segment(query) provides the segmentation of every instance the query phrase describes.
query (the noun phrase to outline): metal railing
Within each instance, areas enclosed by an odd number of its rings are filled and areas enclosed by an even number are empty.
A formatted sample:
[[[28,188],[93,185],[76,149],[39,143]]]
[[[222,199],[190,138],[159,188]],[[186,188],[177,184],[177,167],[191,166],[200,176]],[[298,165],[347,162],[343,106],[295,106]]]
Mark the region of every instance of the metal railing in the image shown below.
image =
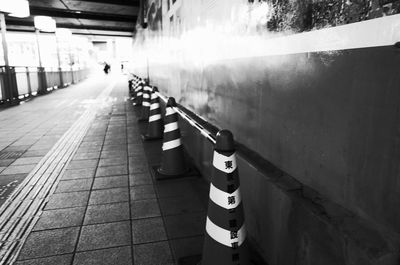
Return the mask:
[[[0,66],[0,104],[18,101],[22,99],[40,94],[44,94],[54,89],[68,86],[68,85],[76,83],[87,77],[88,73],[88,69],[82,69],[77,67],[63,68],[54,68],[15,66],[10,67]]]

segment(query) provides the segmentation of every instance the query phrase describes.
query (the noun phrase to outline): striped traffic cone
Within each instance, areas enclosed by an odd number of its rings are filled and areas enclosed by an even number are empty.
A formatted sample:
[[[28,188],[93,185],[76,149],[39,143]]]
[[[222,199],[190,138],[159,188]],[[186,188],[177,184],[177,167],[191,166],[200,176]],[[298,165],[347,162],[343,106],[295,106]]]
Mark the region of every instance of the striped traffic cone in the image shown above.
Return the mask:
[[[206,223],[206,228],[201,265],[234,265],[238,264],[242,265],[246,265],[250,264],[249,257],[247,251],[246,231],[244,221],[243,205],[241,200],[240,187],[233,137],[232,133],[227,130],[221,130],[217,135],[213,158],[213,168],[210,187],[208,209]]]
[[[133,104],[135,106],[141,106],[143,102],[143,88],[142,84],[140,84],[135,88],[134,92],[135,90],[135,96]]]
[[[152,90],[153,89],[149,86],[147,85],[143,87],[143,99],[142,104],[141,117],[137,120],[140,122],[148,122],[150,110],[150,94]]]
[[[163,123],[159,101],[159,98],[157,93],[158,91],[157,87],[154,87],[151,96],[150,114],[148,123],[147,132],[145,135],[143,135],[144,140],[152,140],[161,139],[163,136]]]
[[[173,107],[177,106],[174,98],[170,97],[167,102],[166,111],[164,119],[164,129],[162,151],[161,166],[157,170],[156,179],[164,179],[174,177],[179,177],[184,175],[188,171],[185,165],[183,147],[181,141],[181,137],[179,128],[178,123],[178,115]]]

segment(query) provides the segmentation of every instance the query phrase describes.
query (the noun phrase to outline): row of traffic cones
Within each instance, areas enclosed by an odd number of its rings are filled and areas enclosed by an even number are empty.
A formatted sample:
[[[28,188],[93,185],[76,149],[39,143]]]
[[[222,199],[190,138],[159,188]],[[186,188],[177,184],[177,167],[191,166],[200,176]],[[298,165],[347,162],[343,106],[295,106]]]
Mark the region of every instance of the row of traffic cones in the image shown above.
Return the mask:
[[[180,264],[207,265],[249,265],[250,261],[247,249],[246,232],[242,200],[240,190],[240,184],[233,135],[229,130],[222,130],[217,133],[213,157],[213,168],[211,178],[208,207],[202,258],[200,262],[196,261],[189,261],[184,258],[179,261]],[[148,121],[147,133],[143,136],[143,140],[163,139],[161,166],[157,169],[156,180],[185,175],[188,170],[184,162],[184,154],[178,122],[178,114],[175,109],[177,105],[175,99],[171,97],[167,101],[163,123],[157,88],[146,85],[143,88],[143,101],[140,121]]]
[[[143,79],[135,75],[133,75],[133,78],[128,81],[129,88],[129,92],[131,100],[133,100],[133,105],[138,105],[138,106],[142,105],[143,88],[146,83],[147,82]]]
[[[145,141],[163,139],[161,164],[156,171],[156,179],[164,179],[182,177],[188,172],[188,168],[185,164],[185,159],[178,122],[178,115],[174,109],[177,105],[175,100],[173,97],[169,98],[166,106],[164,120],[163,122],[157,87],[151,87],[147,84],[143,86],[143,92],[140,117],[139,117],[138,122],[147,122],[147,132],[142,137]]]

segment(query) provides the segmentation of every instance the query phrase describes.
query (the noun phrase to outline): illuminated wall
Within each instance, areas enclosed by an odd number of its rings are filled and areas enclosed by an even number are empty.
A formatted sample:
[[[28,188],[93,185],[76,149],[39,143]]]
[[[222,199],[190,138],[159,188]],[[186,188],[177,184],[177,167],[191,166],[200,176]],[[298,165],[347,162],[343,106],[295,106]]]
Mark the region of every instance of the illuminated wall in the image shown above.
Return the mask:
[[[252,149],[306,186],[315,190],[327,201],[337,203],[384,234],[386,239],[396,238],[400,233],[400,216],[397,210],[400,206],[400,189],[398,160],[400,147],[399,132],[400,113],[398,109],[400,77],[398,73],[399,50],[393,45],[400,40],[400,16],[397,2],[371,1],[306,1],[312,3],[311,22],[298,23],[299,16],[292,18],[290,10],[256,1],[252,4],[242,0],[220,1],[207,0],[199,1],[184,0],[172,5],[163,19],[170,22],[168,32],[149,33],[137,46],[138,52],[135,73],[147,76],[147,64],[151,82],[167,95],[174,96],[179,102],[215,125],[232,130],[237,140]],[[349,243],[334,241],[335,232],[330,231],[331,241],[327,240],[321,224],[316,230],[307,224],[299,225],[299,218],[305,218],[295,206],[296,202],[284,199],[276,193],[274,198],[263,192],[272,190],[266,180],[251,170],[248,175],[241,176],[246,188],[244,197],[248,202],[247,214],[250,223],[249,232],[270,264],[397,264],[393,261],[383,261],[386,254],[365,251],[370,257],[365,260],[347,256]],[[333,5],[330,13],[325,11],[330,2],[351,3],[363,8],[356,9],[351,6]],[[288,1],[298,4],[297,9],[308,11],[301,1]],[[384,247],[397,249],[387,242],[380,244],[380,239],[374,241]],[[342,10],[344,15],[338,16]]]

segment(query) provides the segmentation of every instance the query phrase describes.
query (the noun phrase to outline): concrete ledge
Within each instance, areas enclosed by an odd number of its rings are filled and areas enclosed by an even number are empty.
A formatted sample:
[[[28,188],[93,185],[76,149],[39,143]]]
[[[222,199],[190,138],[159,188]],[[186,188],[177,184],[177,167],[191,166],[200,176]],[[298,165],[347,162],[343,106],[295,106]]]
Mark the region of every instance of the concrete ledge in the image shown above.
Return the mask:
[[[400,259],[400,240],[399,235],[388,232],[383,228],[367,222],[355,214],[328,200],[314,190],[304,185],[255,153],[238,143],[238,161],[243,199],[245,208],[246,225],[250,239],[266,261],[271,265],[295,264],[314,265],[343,265],[347,264],[358,265],[397,265]],[[213,146],[197,131],[187,123],[181,119],[180,124],[184,145],[187,150],[196,150],[189,153],[204,177],[208,180],[211,172],[211,166]],[[217,127],[208,125],[199,119],[200,123],[214,133]]]

